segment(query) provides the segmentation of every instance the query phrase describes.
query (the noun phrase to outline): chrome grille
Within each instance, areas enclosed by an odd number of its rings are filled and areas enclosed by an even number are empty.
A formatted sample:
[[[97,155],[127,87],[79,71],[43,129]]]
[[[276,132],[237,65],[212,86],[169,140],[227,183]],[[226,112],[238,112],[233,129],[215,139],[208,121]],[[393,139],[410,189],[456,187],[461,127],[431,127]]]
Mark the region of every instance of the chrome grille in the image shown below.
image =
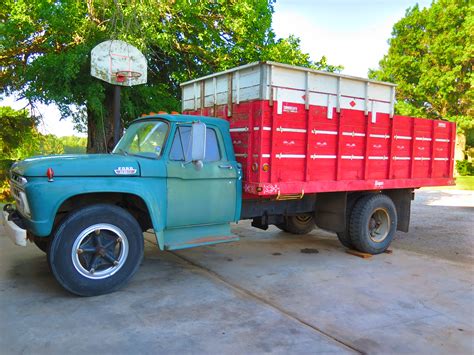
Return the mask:
[[[11,173],[10,176],[11,176],[10,183],[10,192],[12,196],[15,201],[17,210],[21,213],[24,213],[25,209],[24,202],[20,193],[24,191],[23,190],[22,186],[27,182],[26,178],[22,177],[22,176],[17,174]]]
[[[25,184],[27,180],[22,176],[13,172],[11,172],[11,180],[21,185]]]
[[[26,178],[19,174],[10,171],[10,190],[11,194],[14,199],[16,204],[16,208],[21,214],[26,216],[31,217],[28,201],[25,192],[25,186],[28,182]]]
[[[17,188],[13,182],[14,181],[11,181],[10,186],[10,190],[11,194],[15,201],[18,208],[20,208],[22,207],[22,203],[20,197],[20,192],[19,188]]]

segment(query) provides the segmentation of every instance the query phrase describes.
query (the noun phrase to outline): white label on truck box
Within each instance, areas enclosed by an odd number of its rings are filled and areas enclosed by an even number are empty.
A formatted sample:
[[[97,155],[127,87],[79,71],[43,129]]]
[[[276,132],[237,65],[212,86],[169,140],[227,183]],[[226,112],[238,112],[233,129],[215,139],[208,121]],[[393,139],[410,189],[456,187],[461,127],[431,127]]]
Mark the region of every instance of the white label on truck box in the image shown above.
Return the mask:
[[[283,110],[284,112],[293,113],[297,113],[298,111],[298,107],[294,106],[286,105],[283,106]]]

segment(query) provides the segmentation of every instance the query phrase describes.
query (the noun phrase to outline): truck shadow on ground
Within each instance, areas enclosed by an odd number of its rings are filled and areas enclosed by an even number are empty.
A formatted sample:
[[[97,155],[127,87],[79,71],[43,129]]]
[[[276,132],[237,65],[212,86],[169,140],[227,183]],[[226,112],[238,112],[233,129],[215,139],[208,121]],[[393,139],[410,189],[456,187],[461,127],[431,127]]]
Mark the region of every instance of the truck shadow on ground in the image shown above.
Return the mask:
[[[40,294],[45,297],[57,296],[59,295],[63,297],[72,297],[72,295],[61,287],[59,285],[55,280],[49,269],[45,255],[40,251],[35,251],[34,255],[18,259],[10,264],[8,268],[4,270],[6,276],[3,281],[1,291],[4,292],[8,289],[14,289],[21,293],[38,295]],[[33,245],[28,245],[28,248],[37,248]]]

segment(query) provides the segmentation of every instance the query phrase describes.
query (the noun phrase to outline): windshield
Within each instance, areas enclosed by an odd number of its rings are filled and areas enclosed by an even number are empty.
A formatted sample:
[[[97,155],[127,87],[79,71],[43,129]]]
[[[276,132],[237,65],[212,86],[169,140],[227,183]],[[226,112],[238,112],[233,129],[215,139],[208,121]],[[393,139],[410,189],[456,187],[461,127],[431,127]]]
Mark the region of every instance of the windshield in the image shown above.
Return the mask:
[[[126,130],[125,134],[114,149],[113,153],[136,155],[151,158],[158,158],[161,154],[164,145],[168,130],[168,124],[162,121],[144,121],[133,124]]]

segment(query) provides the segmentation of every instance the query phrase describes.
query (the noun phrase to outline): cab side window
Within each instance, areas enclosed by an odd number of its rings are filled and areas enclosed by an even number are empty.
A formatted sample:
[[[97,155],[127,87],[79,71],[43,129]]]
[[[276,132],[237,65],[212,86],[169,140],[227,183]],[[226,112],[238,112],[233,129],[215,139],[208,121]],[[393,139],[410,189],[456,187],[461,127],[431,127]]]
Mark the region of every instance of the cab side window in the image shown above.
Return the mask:
[[[206,128],[206,145],[205,162],[213,162],[221,160],[221,158],[217,136],[215,130],[210,128]]]
[[[191,133],[191,126],[179,126],[176,131],[171,148],[170,155],[170,160],[177,161],[191,161],[191,139],[190,141]]]
[[[176,131],[171,148],[170,155],[170,160],[177,161],[191,161],[191,126],[179,126]],[[215,130],[211,128],[206,128],[206,150],[204,162],[213,162],[221,160],[221,157],[217,135]]]

